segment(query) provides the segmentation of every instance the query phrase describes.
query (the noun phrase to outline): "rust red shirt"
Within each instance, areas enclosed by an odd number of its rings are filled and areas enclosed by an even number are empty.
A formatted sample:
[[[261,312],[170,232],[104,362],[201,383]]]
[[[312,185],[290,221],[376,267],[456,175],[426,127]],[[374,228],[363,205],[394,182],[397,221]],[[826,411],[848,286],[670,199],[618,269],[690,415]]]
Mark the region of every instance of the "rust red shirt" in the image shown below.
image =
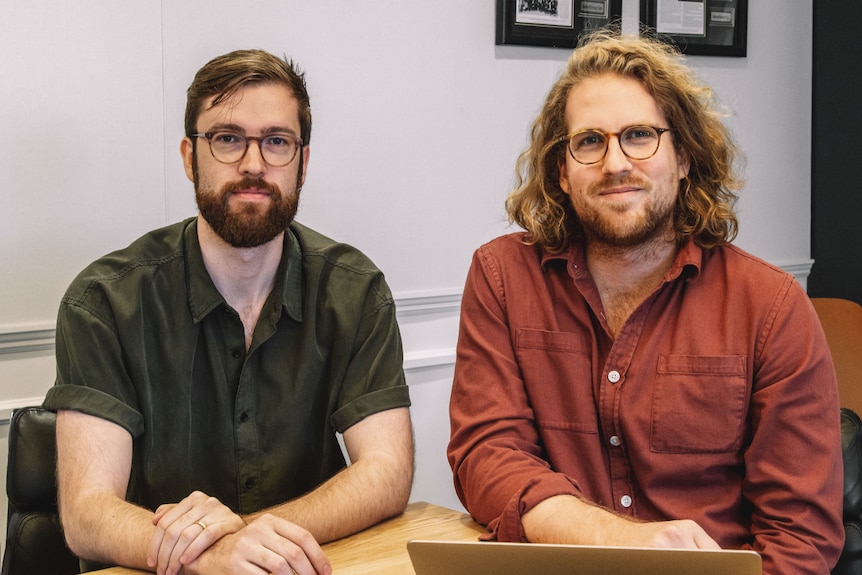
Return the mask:
[[[704,251],[692,243],[683,246],[659,287],[632,313],[614,340],[603,317],[602,304],[579,245],[556,257],[522,243],[523,233],[500,237],[476,250],[465,288],[450,410],[452,433],[448,453],[458,495],[472,515],[491,529],[493,538],[509,541],[526,540],[519,517],[546,498],[570,493],[639,520],[693,519],[724,548],[754,549],[763,555],[764,574],[827,574],[839,556],[843,540],[842,509],[842,462],[836,377],[825,338],[808,296],[793,276],[730,245]]]

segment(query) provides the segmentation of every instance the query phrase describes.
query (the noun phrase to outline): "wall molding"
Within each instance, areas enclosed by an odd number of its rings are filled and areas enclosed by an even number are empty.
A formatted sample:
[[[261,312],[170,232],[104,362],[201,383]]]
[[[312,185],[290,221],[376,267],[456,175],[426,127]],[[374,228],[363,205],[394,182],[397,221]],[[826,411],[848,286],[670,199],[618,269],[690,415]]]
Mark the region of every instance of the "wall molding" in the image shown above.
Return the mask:
[[[16,354],[20,354],[50,350],[54,350],[55,340],[55,327],[23,326],[21,327],[14,327],[0,328],[0,355]]]
[[[458,313],[460,309],[461,288],[447,288],[449,289],[409,292],[395,296],[396,313],[399,319],[420,318],[424,315],[449,314]],[[0,356],[5,355],[53,350],[55,343],[55,328],[53,323],[42,322],[30,324],[0,325]]]
[[[395,296],[396,312],[398,317],[419,316],[432,313],[458,313],[460,308],[462,288],[448,288],[450,289],[423,291],[419,292],[409,292]]]
[[[460,287],[394,294],[398,320],[413,322],[428,320],[444,315],[457,317],[460,309],[462,291]],[[49,351],[54,349],[55,328],[53,324],[43,322],[26,325],[0,326],[0,356]],[[451,347],[411,350],[405,351],[405,371],[447,366],[454,363],[455,352],[454,343]],[[806,259],[778,264],[781,268],[795,276],[804,286],[815,260]]]

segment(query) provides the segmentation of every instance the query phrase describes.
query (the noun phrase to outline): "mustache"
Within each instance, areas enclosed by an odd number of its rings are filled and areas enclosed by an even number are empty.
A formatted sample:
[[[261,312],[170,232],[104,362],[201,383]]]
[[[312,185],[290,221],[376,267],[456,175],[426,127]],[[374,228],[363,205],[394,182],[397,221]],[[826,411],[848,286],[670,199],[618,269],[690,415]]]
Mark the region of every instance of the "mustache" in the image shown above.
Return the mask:
[[[246,177],[241,180],[228,183],[223,186],[222,191],[225,194],[232,193],[248,189],[258,189],[267,191],[270,195],[279,196],[282,190],[276,185],[259,178]]]
[[[650,185],[648,181],[633,175],[624,175],[620,177],[614,176],[606,176],[602,179],[590,185],[587,191],[591,194],[597,194],[608,188],[619,186],[631,186],[649,189]]]

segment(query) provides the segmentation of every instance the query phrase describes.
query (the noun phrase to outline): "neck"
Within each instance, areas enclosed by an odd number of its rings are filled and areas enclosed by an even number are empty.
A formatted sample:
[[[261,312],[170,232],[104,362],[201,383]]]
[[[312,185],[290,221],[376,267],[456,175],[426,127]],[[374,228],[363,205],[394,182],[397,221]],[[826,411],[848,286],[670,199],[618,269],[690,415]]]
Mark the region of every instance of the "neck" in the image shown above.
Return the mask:
[[[587,242],[586,249],[587,265],[599,291],[609,329],[615,337],[628,317],[661,283],[665,274],[671,268],[678,249],[674,242],[660,241],[652,241],[635,247],[623,247]]]
[[[216,287],[227,303],[239,313],[246,330],[247,345],[250,345],[253,329],[256,324],[262,308],[274,285],[276,275],[282,256],[284,233],[280,234],[265,244],[250,248],[237,248],[224,241],[200,215],[198,221],[198,233],[204,264]]]

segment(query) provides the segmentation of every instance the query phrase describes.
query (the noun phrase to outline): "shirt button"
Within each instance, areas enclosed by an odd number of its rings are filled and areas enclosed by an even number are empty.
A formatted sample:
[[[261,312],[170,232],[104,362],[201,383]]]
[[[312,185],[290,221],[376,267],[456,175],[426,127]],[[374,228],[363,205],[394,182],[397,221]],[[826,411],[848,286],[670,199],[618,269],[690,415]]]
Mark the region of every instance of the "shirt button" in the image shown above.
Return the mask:
[[[632,505],[632,499],[629,495],[625,495],[621,497],[620,502],[623,507],[628,508]]]
[[[613,370],[608,373],[608,380],[612,383],[617,383],[620,379],[621,377],[619,372],[615,370]]]
[[[241,423],[244,423],[248,421],[249,417],[247,412],[243,412],[240,416],[239,419]]]
[[[245,481],[245,485],[246,489],[251,489],[255,486],[255,482],[254,478],[249,478]]]
[[[242,353],[238,350],[236,350],[232,352],[232,354],[233,358],[237,359],[241,357]]]
[[[620,438],[616,435],[614,435],[609,438],[609,442],[612,446],[616,447],[620,446],[621,442]]]

